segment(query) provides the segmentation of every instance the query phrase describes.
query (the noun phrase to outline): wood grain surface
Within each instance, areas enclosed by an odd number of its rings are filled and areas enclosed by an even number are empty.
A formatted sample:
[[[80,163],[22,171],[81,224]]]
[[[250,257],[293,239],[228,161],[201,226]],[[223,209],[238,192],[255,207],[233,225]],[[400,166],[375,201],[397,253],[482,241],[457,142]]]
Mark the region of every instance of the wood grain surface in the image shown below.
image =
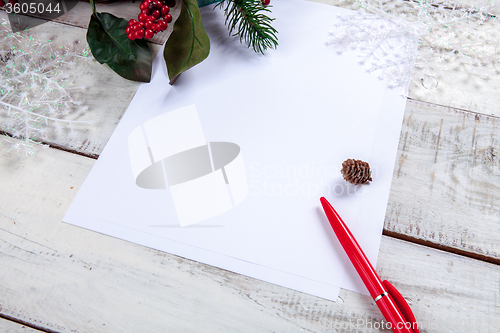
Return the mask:
[[[0,317],[8,318],[53,332],[389,332],[379,329],[382,316],[368,296],[342,290],[337,302],[331,302],[73,226],[60,221],[137,90],[138,84],[121,78],[93,60],[83,61],[67,71],[75,80],[74,85],[87,87],[77,96],[89,109],[78,118],[95,122],[75,127],[75,135],[69,136],[67,130],[51,128],[41,140],[53,147],[40,150],[30,158],[20,157],[0,146]],[[436,79],[437,84],[430,86],[422,80],[424,73],[415,72],[407,103],[386,217],[377,269],[382,277],[388,277],[406,297],[421,325],[421,332],[497,332],[500,325],[500,246],[498,242],[500,234],[500,117],[500,69],[492,67],[490,77],[485,80],[470,74],[465,65],[456,60],[445,75],[449,80]],[[91,10],[89,3],[79,3],[74,9],[54,22],[46,23],[29,31],[30,36],[39,40],[53,40],[54,45],[84,41]],[[97,10],[109,12],[127,19],[137,16],[138,3],[117,3],[97,6]],[[0,332],[33,332],[31,328],[0,318]],[[355,1],[319,0],[323,2],[349,8],[356,5]],[[0,131],[10,132],[3,124],[7,115],[0,108]],[[167,35],[160,35],[152,45],[156,53]],[[464,7],[477,7],[481,1],[461,1]],[[495,33],[500,33],[498,20],[490,20]]]
[[[7,320],[0,318],[0,332],[5,333],[40,333],[41,331],[32,328],[9,320]]]
[[[47,126],[49,130],[40,137],[40,141],[58,147],[97,157],[101,152],[133,97],[140,84],[124,79],[117,75],[106,65],[100,65],[95,59],[77,59],[74,65],[70,64],[59,67],[70,76],[72,85],[76,87],[84,87],[84,90],[72,90],[71,95],[75,100],[80,102],[80,106],[86,106],[87,110],[79,114],[76,118],[70,110],[69,115],[59,117],[60,119],[86,121],[93,121],[92,124],[78,124],[73,127],[74,133],[70,135],[67,125],[57,129],[54,122],[49,122]],[[56,48],[60,45],[72,45],[76,43],[86,43],[86,30],[52,22],[47,22],[26,32],[27,36],[44,43],[51,41],[52,48]],[[0,108],[0,131],[10,132],[5,125],[8,116],[4,108]],[[0,17],[6,18],[7,16],[4,12],[0,12]]]
[[[11,191],[0,191],[0,255],[2,262],[0,296],[0,313],[59,332],[193,332],[203,328],[203,332],[353,332],[353,324],[357,332],[373,332],[368,323],[381,323],[382,317],[370,297],[343,290],[337,302],[332,302],[137,245],[63,223],[61,219],[95,160],[50,148],[30,159],[21,159],[0,151],[0,184]],[[495,332],[500,316],[500,267],[496,265],[456,255],[384,236],[382,240],[378,270],[382,278],[387,277],[403,292],[424,328],[421,332],[469,332],[462,325],[484,325],[480,332]]]
[[[500,177],[500,118],[443,107],[421,102],[408,101],[403,124],[385,224],[385,230],[394,234],[404,235],[441,246],[475,254],[498,263],[500,258]]]

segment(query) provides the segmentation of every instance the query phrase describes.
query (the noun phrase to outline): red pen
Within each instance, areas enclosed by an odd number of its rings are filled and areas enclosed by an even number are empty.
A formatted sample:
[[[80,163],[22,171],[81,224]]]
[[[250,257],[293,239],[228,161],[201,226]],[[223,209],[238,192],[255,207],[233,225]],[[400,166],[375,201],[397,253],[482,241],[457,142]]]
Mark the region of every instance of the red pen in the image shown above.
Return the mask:
[[[387,322],[387,327],[392,329],[393,333],[419,333],[415,318],[408,304],[401,294],[386,280],[382,281],[352,234],[330,203],[323,197],[320,198],[321,203],[328,219],[338,239],[362,280]]]

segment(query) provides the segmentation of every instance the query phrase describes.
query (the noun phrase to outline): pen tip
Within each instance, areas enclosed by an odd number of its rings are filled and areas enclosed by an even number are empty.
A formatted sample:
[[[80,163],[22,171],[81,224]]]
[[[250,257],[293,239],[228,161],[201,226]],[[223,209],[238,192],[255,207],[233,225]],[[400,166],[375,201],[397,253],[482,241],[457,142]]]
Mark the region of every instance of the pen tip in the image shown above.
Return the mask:
[[[320,201],[325,212],[329,211],[329,209],[330,211],[332,207],[331,205],[325,197],[322,197],[321,196]]]

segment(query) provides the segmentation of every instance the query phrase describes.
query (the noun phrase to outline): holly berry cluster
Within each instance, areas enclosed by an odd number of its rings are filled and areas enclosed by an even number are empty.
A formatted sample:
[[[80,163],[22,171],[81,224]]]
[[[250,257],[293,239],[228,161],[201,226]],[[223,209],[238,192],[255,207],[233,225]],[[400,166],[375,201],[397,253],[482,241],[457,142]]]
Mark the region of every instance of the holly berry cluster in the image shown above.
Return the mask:
[[[155,0],[144,0],[140,6],[141,12],[138,16],[138,20],[133,19],[129,21],[129,24],[126,30],[127,35],[130,40],[140,39],[144,38],[151,39],[155,33],[163,31],[167,29],[167,24],[172,21],[172,16],[169,14],[170,6],[175,6],[175,1]]]

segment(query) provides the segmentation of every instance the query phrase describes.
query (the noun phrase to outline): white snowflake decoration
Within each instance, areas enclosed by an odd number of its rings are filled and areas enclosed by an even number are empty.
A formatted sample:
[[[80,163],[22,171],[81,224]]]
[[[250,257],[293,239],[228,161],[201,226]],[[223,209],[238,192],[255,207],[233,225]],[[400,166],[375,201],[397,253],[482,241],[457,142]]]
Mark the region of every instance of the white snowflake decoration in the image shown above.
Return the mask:
[[[367,72],[376,74],[379,79],[387,82],[390,87],[408,87],[415,64],[419,32],[422,27],[417,24],[409,24],[401,20],[397,21],[385,19],[377,15],[357,13],[353,15],[337,16],[340,22],[330,34],[327,45],[337,45],[340,53],[350,48],[357,50],[360,57],[359,63],[366,66]]]
[[[72,92],[86,88],[74,86],[70,77],[64,71],[75,65],[80,61],[89,59],[88,48],[79,49],[73,45],[62,45],[56,46],[51,41],[45,42],[39,41],[22,33],[12,33],[8,21],[0,19],[0,116],[3,120],[0,129],[6,135],[0,136],[0,145],[6,145],[10,150],[14,150],[27,156],[34,154],[36,146],[42,145],[38,140],[46,133],[49,122],[56,128],[69,127],[70,133],[74,134],[73,127],[79,123],[91,123],[91,121],[79,121],[73,119],[88,108],[72,97]],[[21,140],[12,140],[9,136],[15,138]],[[72,119],[66,119],[69,114]]]
[[[331,33],[326,44],[354,48],[360,51],[369,72],[377,72],[380,78],[387,81],[391,86],[403,86],[408,90],[413,71],[417,67],[422,69],[423,75],[437,76],[446,79],[445,71],[448,60],[468,66],[470,72],[486,79],[491,70],[488,66],[500,64],[499,34],[489,27],[492,21],[497,19],[493,13],[498,10],[498,5],[492,2],[486,2],[476,7],[463,8],[453,1],[440,2],[433,0],[407,1],[403,0],[375,1],[361,0],[356,2],[360,13],[339,17],[340,21]],[[391,53],[397,61],[386,60],[386,56]],[[432,85],[432,82],[421,81],[425,84]],[[418,44],[418,51],[414,45]]]

